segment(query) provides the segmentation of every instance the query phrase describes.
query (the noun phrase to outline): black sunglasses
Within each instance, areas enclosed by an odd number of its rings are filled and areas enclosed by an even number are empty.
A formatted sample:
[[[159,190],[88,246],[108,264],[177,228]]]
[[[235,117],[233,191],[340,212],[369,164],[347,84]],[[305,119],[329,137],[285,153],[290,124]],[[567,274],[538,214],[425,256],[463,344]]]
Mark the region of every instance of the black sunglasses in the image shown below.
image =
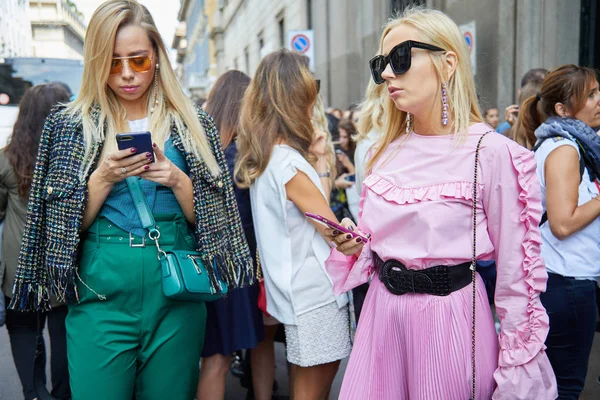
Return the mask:
[[[416,41],[409,40],[399,44],[392,49],[387,56],[380,55],[376,56],[369,61],[369,63],[373,79],[376,84],[381,84],[386,80],[381,77],[389,62],[392,69],[395,74],[402,74],[408,71],[411,65],[411,48],[418,48],[433,51],[446,51],[440,47]]]

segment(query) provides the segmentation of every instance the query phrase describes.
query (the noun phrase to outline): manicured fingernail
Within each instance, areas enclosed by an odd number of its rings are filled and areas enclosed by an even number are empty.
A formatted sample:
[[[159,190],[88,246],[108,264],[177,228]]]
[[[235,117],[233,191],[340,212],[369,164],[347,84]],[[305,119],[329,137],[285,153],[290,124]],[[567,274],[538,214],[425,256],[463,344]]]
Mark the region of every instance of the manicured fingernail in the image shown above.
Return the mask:
[[[348,234],[347,236],[346,234],[346,239],[351,239],[352,237],[352,235]]]
[[[131,153],[134,153],[138,150],[136,148],[132,148],[130,149]]]
[[[367,234],[367,238],[371,238],[371,234]]]
[[[152,156],[152,154],[148,152],[144,154],[147,156],[145,157],[151,158]]]
[[[145,168],[143,169],[147,170],[151,167],[148,165],[147,165],[143,167]]]
[[[153,143],[153,148],[156,148],[157,147],[156,143]]]
[[[356,242],[360,243],[361,241],[362,243],[362,239],[360,237],[356,239]]]

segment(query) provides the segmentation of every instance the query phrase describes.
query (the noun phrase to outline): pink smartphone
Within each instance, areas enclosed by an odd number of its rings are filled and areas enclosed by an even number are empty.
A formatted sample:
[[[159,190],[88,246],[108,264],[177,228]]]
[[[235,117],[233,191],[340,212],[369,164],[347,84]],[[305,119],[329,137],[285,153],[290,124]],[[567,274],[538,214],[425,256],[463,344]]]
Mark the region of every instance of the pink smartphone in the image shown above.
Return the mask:
[[[365,236],[361,235],[356,232],[350,230],[324,217],[314,213],[306,212],[305,216],[312,219],[316,221],[324,224],[331,228],[339,231],[344,233],[351,234],[355,238],[361,238],[363,242],[367,243],[370,239]]]

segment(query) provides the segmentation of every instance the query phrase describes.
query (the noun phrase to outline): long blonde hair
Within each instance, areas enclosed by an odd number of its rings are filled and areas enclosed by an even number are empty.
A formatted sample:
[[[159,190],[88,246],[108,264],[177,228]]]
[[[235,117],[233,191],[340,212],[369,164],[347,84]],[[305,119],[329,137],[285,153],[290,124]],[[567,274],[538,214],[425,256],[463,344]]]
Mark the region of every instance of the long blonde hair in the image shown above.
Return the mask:
[[[358,134],[353,139],[357,142],[367,137],[370,131],[375,130],[382,132],[384,128],[384,123],[383,90],[386,86],[375,84],[373,80],[369,79],[364,99],[359,106],[358,121],[356,125],[357,126]]]
[[[287,144],[296,150],[312,164],[316,157],[308,152],[314,138],[314,129],[311,119],[311,111],[317,97],[317,87],[316,82],[309,69],[308,58],[285,49],[280,49],[266,56],[261,62],[245,94],[242,105],[240,130],[237,141],[238,149],[238,159],[236,163],[235,176],[240,187],[249,187],[264,171],[268,165],[273,147],[279,142]]]
[[[331,185],[335,181],[336,175],[336,159],[333,145],[331,132],[330,132],[322,98],[320,94],[316,98],[315,104],[313,108],[311,120],[315,131],[321,131],[325,133],[326,137],[328,152],[328,160],[329,168],[331,172],[330,179]]]
[[[81,89],[76,99],[68,105],[67,112],[78,119],[83,124],[83,133],[86,150],[81,177],[86,176],[97,153],[98,145],[104,142],[102,153],[105,154],[116,149],[115,133],[127,131],[126,112],[117,97],[107,85],[114,47],[115,38],[120,28],[129,25],[139,26],[145,30],[155,51],[158,65],[158,103],[149,117],[149,129],[153,134],[153,140],[162,147],[174,123],[180,133],[185,149],[204,161],[215,176],[220,170],[209,144],[193,103],[185,96],[175,76],[164,44],[151,15],[146,7],[134,0],[109,0],[100,5],[92,16],[86,34],[84,46],[84,66]],[[94,120],[93,110],[99,108],[99,120]],[[154,95],[148,95],[148,110],[154,99]],[[153,90],[154,81],[149,90]]]
[[[460,142],[465,140],[471,123],[483,121],[478,101],[467,48],[464,38],[455,22],[449,17],[440,11],[418,7],[408,7],[399,18],[390,21],[384,28],[380,41],[379,55],[383,53],[383,42],[386,36],[394,29],[402,25],[412,27],[418,31],[428,43],[456,53],[457,61],[456,70],[448,80],[447,84],[449,113],[456,140]],[[407,118],[407,113],[397,109],[394,103],[388,95],[381,91],[381,95],[387,97],[383,102],[385,118],[383,135],[372,158],[367,165],[367,170],[371,169],[379,159],[391,143],[405,134]],[[429,54],[441,86],[441,82],[446,82],[446,69],[442,61],[443,52],[430,52]]]

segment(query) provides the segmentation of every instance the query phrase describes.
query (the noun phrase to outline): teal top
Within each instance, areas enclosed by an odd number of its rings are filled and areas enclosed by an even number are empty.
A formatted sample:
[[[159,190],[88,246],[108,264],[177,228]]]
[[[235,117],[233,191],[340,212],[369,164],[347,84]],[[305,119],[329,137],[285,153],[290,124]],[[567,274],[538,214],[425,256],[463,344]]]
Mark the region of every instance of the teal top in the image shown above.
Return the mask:
[[[125,180],[115,184],[100,211],[97,217],[104,217],[120,228],[137,236],[143,237],[147,232],[142,226],[141,222],[137,213],[126,182]],[[145,194],[149,205],[155,215],[176,214],[183,214],[182,210],[172,190],[172,189],[148,180],[139,178],[141,188]],[[189,176],[189,172],[184,156],[174,145],[170,137],[166,142],[164,148],[165,155],[168,159],[185,173]]]

